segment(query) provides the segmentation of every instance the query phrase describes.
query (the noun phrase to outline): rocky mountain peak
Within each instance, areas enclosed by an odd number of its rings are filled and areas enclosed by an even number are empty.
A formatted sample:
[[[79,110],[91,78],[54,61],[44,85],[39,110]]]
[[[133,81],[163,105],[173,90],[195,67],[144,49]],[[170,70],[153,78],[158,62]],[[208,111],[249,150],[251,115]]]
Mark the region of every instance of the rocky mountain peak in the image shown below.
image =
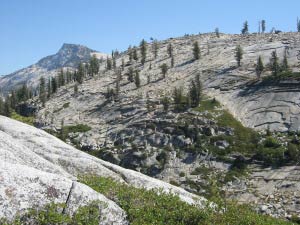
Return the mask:
[[[88,61],[91,56],[91,52],[92,53],[97,51],[88,48],[82,45],[64,43],[60,49],[55,55],[51,55],[44,58],[40,60],[37,64],[38,65],[44,68],[49,70],[56,69],[62,67],[76,67],[79,62],[84,61]]]

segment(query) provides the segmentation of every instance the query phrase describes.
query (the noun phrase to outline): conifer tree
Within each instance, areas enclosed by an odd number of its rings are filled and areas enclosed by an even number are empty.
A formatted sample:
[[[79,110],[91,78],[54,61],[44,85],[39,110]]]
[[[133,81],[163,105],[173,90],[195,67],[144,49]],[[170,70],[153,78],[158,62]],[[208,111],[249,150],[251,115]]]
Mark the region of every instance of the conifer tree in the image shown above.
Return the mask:
[[[200,58],[200,48],[198,42],[196,42],[198,41],[194,42],[193,47],[193,52],[194,60],[199,60]]]
[[[4,103],[3,110],[3,115],[7,117],[10,117],[11,115],[12,109],[11,111],[10,102],[10,98],[11,97],[7,96]]]
[[[128,81],[133,82],[134,80],[134,69],[131,67],[129,67],[128,72]]]
[[[52,91],[51,86],[51,78],[49,77],[47,85],[47,98],[48,100],[51,96]]]
[[[175,87],[173,92],[173,96],[174,102],[175,110],[180,111],[184,108],[183,106],[184,102],[183,102],[184,100],[183,91],[182,87],[179,88]]]
[[[77,73],[76,81],[80,84],[83,82],[84,72],[84,67],[82,63],[81,62],[78,66]]]
[[[143,39],[140,44],[141,57],[141,61],[142,65],[144,65],[146,61],[147,49],[147,42]]]
[[[193,80],[192,80],[190,85],[189,92],[190,103],[192,107],[197,107],[200,103],[202,92],[202,84],[200,80],[200,74],[197,74]]]
[[[133,58],[136,62],[138,60],[138,56],[136,47],[134,47],[133,50]]]
[[[249,33],[248,30],[248,21],[245,21],[243,25],[243,27],[241,31],[242,34],[244,35]]]
[[[112,62],[110,58],[108,57],[107,56],[106,63],[106,68],[107,70],[111,70],[112,68]]]
[[[133,59],[133,51],[131,47],[132,46],[129,46],[127,51],[128,53],[130,63]]]
[[[58,87],[64,86],[65,84],[64,72],[62,68],[61,69],[58,75]]]
[[[51,83],[52,93],[56,93],[57,91],[57,83],[55,77],[52,77],[51,79]]]
[[[263,20],[261,22],[262,33],[265,33],[266,27],[266,22],[267,21]]]
[[[169,68],[168,69],[168,65],[165,63],[160,66],[162,75],[163,75],[163,78],[165,78]]]
[[[297,20],[297,32],[300,32],[300,21],[298,17]]]
[[[171,67],[173,68],[175,63],[174,58],[174,56],[172,56],[171,59]]]
[[[270,63],[272,74],[272,75],[276,76],[279,75],[279,62],[278,62],[279,60],[277,54],[276,50],[275,52],[274,50],[271,54]]]
[[[141,87],[140,86],[141,81],[140,80],[139,71],[136,70],[135,72],[135,76],[134,81],[137,88]]]
[[[4,115],[4,103],[2,98],[0,98],[0,115]]]
[[[171,58],[173,55],[173,47],[171,43],[169,43],[167,47],[168,56]]]
[[[243,50],[241,46],[239,45],[238,45],[235,50],[235,57],[237,62],[237,66],[240,67],[241,65],[241,61],[243,57]]]
[[[153,45],[153,53],[155,60],[157,58],[158,54],[159,45],[157,40],[154,40]]]
[[[220,36],[219,28],[215,28],[215,33],[217,38],[221,37]]]
[[[287,72],[289,69],[288,61],[287,56],[286,50],[284,53],[284,57],[282,62],[281,69],[282,71]]]
[[[169,109],[170,102],[169,98],[165,96],[162,100],[161,103],[162,101],[163,108],[165,112],[166,110],[166,113]]]
[[[257,60],[256,69],[256,74],[258,79],[260,79],[262,73],[264,69],[264,65],[261,57],[260,55]]]
[[[43,77],[40,78],[39,94],[39,98],[42,103],[43,106],[45,106],[46,98],[46,89],[45,78]]]
[[[90,71],[91,76],[97,75],[99,71],[99,60],[97,59],[95,55],[94,54],[91,58],[89,63]]]

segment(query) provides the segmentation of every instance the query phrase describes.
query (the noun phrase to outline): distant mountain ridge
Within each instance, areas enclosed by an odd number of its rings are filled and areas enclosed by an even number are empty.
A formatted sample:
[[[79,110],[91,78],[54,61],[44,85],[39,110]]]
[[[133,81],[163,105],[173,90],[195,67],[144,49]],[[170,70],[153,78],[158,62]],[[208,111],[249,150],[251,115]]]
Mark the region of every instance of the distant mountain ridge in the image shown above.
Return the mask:
[[[107,55],[96,51],[82,45],[64,43],[56,54],[47,56],[43,58],[36,63],[25,68],[19,70],[10,74],[6,75],[0,77],[0,90],[3,94],[7,94],[10,91],[19,87],[25,83],[29,86],[34,87],[38,85],[39,80],[41,76],[48,77],[55,76],[60,68],[75,68],[80,62],[84,62],[88,61],[94,52],[98,57],[104,57]]]

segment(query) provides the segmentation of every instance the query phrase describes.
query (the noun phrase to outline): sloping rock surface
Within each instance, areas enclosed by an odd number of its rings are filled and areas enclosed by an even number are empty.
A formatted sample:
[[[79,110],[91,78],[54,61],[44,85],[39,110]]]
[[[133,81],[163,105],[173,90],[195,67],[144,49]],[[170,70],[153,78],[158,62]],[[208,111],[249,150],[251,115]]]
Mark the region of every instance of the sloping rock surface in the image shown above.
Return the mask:
[[[89,202],[96,200],[106,203],[107,207],[103,206],[103,214],[106,218],[102,218],[104,224],[127,224],[125,213],[119,206],[101,194],[96,192],[87,186],[76,181],[76,176],[87,174],[92,174],[111,178],[117,181],[126,183],[135,187],[139,187],[149,189],[157,188],[169,192],[178,194],[181,199],[191,204],[196,204],[203,205],[206,200],[182,189],[131,170],[125,169],[94,157],[80,151],[68,145],[56,138],[43,131],[17,121],[1,116],[0,117],[0,180],[1,184],[0,189],[0,217],[11,219],[17,214],[29,208],[39,208],[51,202],[62,203],[67,203],[67,212],[72,213],[81,205],[85,205]]]

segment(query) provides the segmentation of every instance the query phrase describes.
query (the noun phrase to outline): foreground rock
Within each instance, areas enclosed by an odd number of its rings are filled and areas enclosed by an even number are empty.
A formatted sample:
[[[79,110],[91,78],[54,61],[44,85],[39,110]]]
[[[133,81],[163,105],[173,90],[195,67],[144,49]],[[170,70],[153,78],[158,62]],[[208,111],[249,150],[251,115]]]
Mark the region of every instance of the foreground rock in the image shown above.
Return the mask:
[[[102,218],[104,224],[127,224],[125,213],[121,208],[101,194],[96,192],[90,188],[76,181],[78,176],[88,174],[92,174],[111,178],[117,181],[126,183],[135,187],[139,187],[148,189],[159,188],[166,192],[170,192],[178,194],[183,201],[201,206],[205,204],[205,199],[190,193],[182,189],[131,170],[124,169],[84,153],[68,145],[43,131],[16,121],[0,116],[0,179],[1,183],[0,190],[0,217],[11,219],[18,213],[20,213],[29,208],[39,208],[51,202],[62,203],[66,203],[68,212],[72,213],[80,206],[95,200],[99,200],[107,205],[107,208],[103,206],[102,211],[106,218]]]

